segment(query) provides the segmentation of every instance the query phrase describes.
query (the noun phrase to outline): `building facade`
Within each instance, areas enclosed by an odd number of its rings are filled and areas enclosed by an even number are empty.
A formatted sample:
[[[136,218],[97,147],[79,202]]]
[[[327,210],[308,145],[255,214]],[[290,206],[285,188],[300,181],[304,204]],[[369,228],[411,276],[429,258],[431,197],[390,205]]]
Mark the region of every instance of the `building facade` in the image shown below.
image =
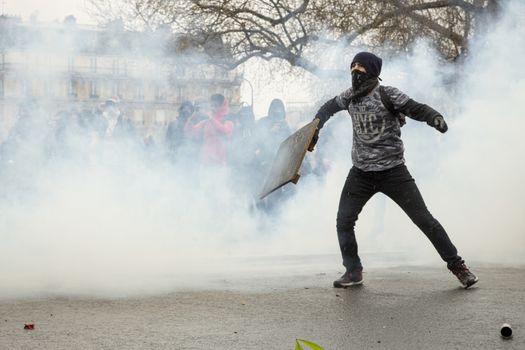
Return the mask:
[[[140,130],[160,129],[177,116],[177,110],[183,100],[206,100],[212,93],[223,93],[234,106],[239,104],[242,73],[238,71],[229,71],[208,63],[198,55],[190,55],[175,52],[169,47],[174,37],[169,33],[163,32],[147,33],[126,31],[118,24],[103,28],[77,25],[72,17],[61,23],[44,24],[38,23],[23,23],[16,18],[0,16],[0,127],[8,128],[13,125],[20,105],[29,100],[35,101],[51,117],[60,111],[72,109],[94,109],[109,98],[117,98],[120,102],[120,109]]]

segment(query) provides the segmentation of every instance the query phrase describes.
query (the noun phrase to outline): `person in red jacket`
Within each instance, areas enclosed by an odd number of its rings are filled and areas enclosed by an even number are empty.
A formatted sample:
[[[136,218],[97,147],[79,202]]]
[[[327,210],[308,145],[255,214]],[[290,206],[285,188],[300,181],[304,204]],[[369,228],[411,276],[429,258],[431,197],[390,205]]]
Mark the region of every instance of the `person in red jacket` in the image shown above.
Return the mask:
[[[223,166],[227,166],[227,148],[226,144],[227,140],[233,134],[233,122],[224,119],[228,111],[228,101],[225,96],[219,94],[215,94],[210,97],[211,118],[210,118],[188,126],[190,134],[195,138],[202,138],[202,142],[200,150],[200,159],[202,164]]]

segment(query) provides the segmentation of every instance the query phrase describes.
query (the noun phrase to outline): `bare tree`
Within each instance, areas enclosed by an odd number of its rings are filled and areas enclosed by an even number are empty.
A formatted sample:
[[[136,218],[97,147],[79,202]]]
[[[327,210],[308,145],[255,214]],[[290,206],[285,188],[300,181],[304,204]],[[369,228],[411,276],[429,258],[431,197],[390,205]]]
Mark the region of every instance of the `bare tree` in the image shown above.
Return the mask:
[[[232,69],[254,57],[265,59],[281,59],[293,66],[297,66],[315,74],[321,70],[312,51],[313,44],[319,44],[344,41],[346,45],[366,45],[387,47],[393,50],[405,50],[419,38],[429,38],[445,59],[453,59],[465,52],[470,40],[481,26],[484,16],[488,13],[494,16],[498,8],[498,0],[273,0],[137,0],[118,2],[107,0],[90,0],[92,15],[103,22],[120,16],[129,27],[155,31],[159,27],[170,26],[176,35],[174,47],[178,50],[197,50],[210,56],[216,63]]]

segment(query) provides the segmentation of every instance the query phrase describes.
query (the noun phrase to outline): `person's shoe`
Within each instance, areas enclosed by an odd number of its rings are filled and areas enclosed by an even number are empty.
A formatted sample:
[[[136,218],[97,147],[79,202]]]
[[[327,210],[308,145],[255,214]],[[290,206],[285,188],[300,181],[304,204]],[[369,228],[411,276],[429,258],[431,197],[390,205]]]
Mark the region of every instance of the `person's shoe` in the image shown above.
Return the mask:
[[[359,285],[363,283],[362,272],[362,268],[357,268],[349,272],[348,270],[338,279],[333,282],[333,286],[336,288],[345,288],[349,286],[355,285]]]
[[[448,267],[451,272],[457,277],[460,282],[464,287],[466,289],[478,282],[478,278],[475,274],[470,271],[463,261],[459,261],[458,263],[452,264]]]

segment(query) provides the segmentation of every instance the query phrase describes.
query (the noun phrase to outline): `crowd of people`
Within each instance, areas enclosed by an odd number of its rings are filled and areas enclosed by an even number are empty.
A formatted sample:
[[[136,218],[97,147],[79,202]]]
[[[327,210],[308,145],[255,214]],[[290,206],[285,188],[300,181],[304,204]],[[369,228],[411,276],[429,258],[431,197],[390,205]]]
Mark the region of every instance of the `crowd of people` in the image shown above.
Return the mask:
[[[197,179],[190,188],[200,188],[208,200],[221,187],[218,178],[225,174],[235,188],[235,194],[243,194],[252,207],[273,215],[294,193],[294,186],[283,186],[262,201],[257,199],[281,143],[293,133],[287,120],[285,105],[281,99],[272,99],[266,116],[256,119],[251,106],[243,106],[236,111],[230,110],[228,98],[221,94],[213,94],[207,100],[185,101],[180,105],[177,118],[170,122],[163,137],[139,133],[131,121],[120,111],[118,98],[108,99],[93,111],[72,109],[58,113],[53,123],[48,123],[45,114],[34,101],[21,105],[16,123],[0,146],[0,180],[3,185],[0,191],[9,187],[7,180],[29,177],[37,161],[62,156],[86,155],[85,149],[105,150],[116,144],[122,152],[117,156],[142,149],[147,161],[171,163],[188,178]],[[351,65],[352,86],[323,104],[314,116],[318,127],[308,148],[312,150],[319,140],[319,131],[335,113],[346,110],[352,119],[352,165],[341,193],[336,220],[336,227],[345,273],[334,282],[334,287],[340,288],[361,284],[363,267],[358,252],[355,230],[357,219],[366,203],[379,192],[391,198],[429,239],[444,262],[466,289],[477,283],[478,279],[468,268],[440,222],[431,215],[412,176],[405,165],[404,148],[400,128],[405,124],[405,116],[423,122],[443,133],[449,129],[441,113],[426,105],[415,101],[394,87],[379,84],[382,58],[368,52],[360,52],[353,59]],[[304,165],[302,175],[323,171],[323,161]],[[211,201],[219,211],[230,203]],[[28,162],[30,167],[19,166]],[[14,168],[11,175],[3,176]],[[323,139],[329,138],[323,131]]]
[[[236,186],[246,193],[249,197],[254,199],[257,207],[268,212],[274,210],[293,193],[293,187],[286,186],[278,190],[268,198],[262,201],[256,200],[263,185],[264,177],[269,172],[272,162],[281,142],[291,135],[293,131],[288,122],[284,102],[280,99],[273,99],[270,104],[266,116],[256,120],[252,107],[248,105],[242,106],[235,112],[230,111],[227,98],[220,94],[213,94],[208,101],[186,101],[181,104],[178,117],[169,124],[167,128],[165,141],[170,159],[198,159],[198,164],[202,167],[220,167],[233,169],[236,177]],[[311,173],[311,167],[307,167],[306,171]]]
[[[72,155],[79,147],[85,149],[95,144],[102,145],[108,141],[121,141],[141,148],[147,153],[154,154],[153,159],[160,161],[166,161],[177,165],[181,171],[206,172],[209,168],[218,169],[225,169],[234,177],[236,188],[251,199],[255,207],[268,211],[274,210],[275,206],[293,193],[291,186],[285,186],[271,195],[262,202],[257,199],[278,147],[293,132],[288,122],[284,102],[279,99],[273,99],[269,106],[267,115],[256,120],[252,106],[243,104],[238,108],[230,108],[228,99],[223,94],[213,94],[210,98],[182,102],[179,108],[177,117],[168,124],[163,133],[152,134],[138,130],[131,120],[121,112],[119,98],[110,98],[93,110],[72,108],[58,112],[51,124],[35,100],[20,105],[16,122],[0,144],[0,163],[8,163],[20,155],[21,149],[36,149],[47,156],[60,155]]]

